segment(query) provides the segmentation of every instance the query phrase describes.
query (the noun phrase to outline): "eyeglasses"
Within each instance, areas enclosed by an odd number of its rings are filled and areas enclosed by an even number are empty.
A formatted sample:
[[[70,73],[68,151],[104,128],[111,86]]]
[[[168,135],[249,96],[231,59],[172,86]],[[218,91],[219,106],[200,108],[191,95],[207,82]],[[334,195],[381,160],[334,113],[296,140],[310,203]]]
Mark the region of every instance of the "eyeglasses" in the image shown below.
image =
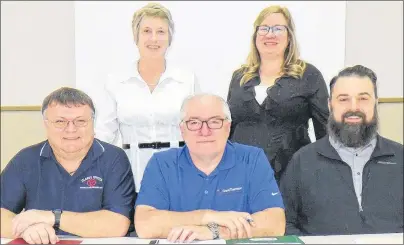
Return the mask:
[[[89,121],[93,119],[94,118],[89,118],[91,119],[80,119],[68,120],[64,120],[60,119],[53,121],[46,119],[45,121],[51,122],[55,128],[61,129],[65,129],[68,125],[71,121],[72,122],[74,126],[79,128],[87,126]]]
[[[262,26],[258,26],[256,31],[258,35],[263,36],[267,35],[269,32],[270,30],[276,36],[277,36],[283,33],[287,30],[287,26],[283,25],[279,25],[269,26],[264,25]]]
[[[211,119],[203,121],[198,119],[193,119],[186,121],[185,122],[188,129],[188,130],[192,131],[196,131],[201,129],[203,127],[203,123],[206,123],[208,128],[211,129],[220,129],[224,126],[223,125],[224,120],[227,120],[227,118],[211,118]]]

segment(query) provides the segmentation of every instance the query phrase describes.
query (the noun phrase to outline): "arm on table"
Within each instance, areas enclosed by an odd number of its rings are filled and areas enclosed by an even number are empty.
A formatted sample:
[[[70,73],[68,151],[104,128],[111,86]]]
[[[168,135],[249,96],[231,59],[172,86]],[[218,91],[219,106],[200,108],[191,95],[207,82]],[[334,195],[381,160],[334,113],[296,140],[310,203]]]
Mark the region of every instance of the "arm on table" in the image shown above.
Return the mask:
[[[20,154],[17,154],[7,165],[1,173],[0,177],[1,185],[1,207],[0,211],[1,221],[1,237],[10,238],[14,238],[12,226],[12,222],[15,217],[19,213],[24,209],[25,205],[25,200],[26,196],[24,183],[21,174],[24,173],[23,160]]]
[[[79,213],[64,211],[61,216],[60,229],[69,233],[77,235],[83,237],[117,237],[124,236],[127,234],[130,223],[129,219],[123,215],[107,210],[102,210],[100,211],[91,212],[83,213]]]
[[[139,237],[147,239],[154,238],[167,238],[168,235],[172,228],[179,226],[197,226],[203,224],[203,218],[208,210],[198,210],[187,212],[176,212],[163,210],[159,210],[153,207],[144,205],[140,205],[136,207],[135,216],[135,223],[136,231]]]
[[[136,230],[140,238],[165,238],[169,239],[174,237],[174,242],[178,237],[172,234],[175,228],[179,233],[176,235],[180,235],[181,231],[190,230],[197,234],[196,238],[199,240],[207,240],[212,239],[213,235],[209,228],[206,225],[211,222],[227,227],[228,233],[226,233],[228,238],[243,238],[248,236],[242,232],[249,233],[249,225],[246,218],[252,218],[248,213],[242,212],[225,211],[203,210],[198,210],[186,212],[179,212],[160,210],[150,206],[140,205],[136,209],[136,216],[135,220]],[[257,216],[261,224],[261,222],[263,215]],[[262,223],[262,227],[268,224]],[[243,222],[239,222],[241,218]]]
[[[1,237],[6,238],[14,238],[13,234],[12,233],[12,221],[16,214],[4,208],[2,208],[0,209],[1,223]]]
[[[281,208],[271,208],[258,212],[252,215],[255,225],[251,227],[252,237],[258,237],[279,236],[283,236],[285,233],[285,211]],[[231,235],[230,230],[226,227],[220,226],[220,239],[233,239]]]

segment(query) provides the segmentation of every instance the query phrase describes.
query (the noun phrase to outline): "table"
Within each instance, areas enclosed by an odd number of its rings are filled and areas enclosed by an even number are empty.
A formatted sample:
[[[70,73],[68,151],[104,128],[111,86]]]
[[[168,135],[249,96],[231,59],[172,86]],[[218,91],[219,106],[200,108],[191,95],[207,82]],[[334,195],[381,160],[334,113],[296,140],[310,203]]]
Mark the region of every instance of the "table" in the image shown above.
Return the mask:
[[[320,236],[303,236],[299,237],[304,243],[309,244],[403,244],[403,233],[389,233],[387,234],[383,234],[349,235],[342,235]]]
[[[386,234],[375,234],[353,235],[343,235],[321,236],[301,236],[300,238],[304,243],[309,244],[384,244],[403,244],[403,233],[390,233]],[[103,238],[88,238],[66,237],[61,237],[61,239],[66,239],[83,240],[82,244],[146,244],[151,240],[145,239],[140,239],[132,237]],[[196,242],[202,244],[220,244],[220,243],[224,244],[224,240],[214,240],[216,241]],[[4,244],[12,240],[10,239],[1,238],[1,244]],[[160,243],[160,244],[164,244],[164,241]]]

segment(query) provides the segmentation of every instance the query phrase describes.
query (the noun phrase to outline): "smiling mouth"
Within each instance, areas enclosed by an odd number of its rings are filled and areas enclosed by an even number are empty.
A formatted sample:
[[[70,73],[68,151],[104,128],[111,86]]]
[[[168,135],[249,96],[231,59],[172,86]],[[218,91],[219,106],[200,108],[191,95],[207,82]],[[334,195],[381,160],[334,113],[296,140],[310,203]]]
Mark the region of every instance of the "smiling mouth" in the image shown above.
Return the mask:
[[[156,45],[148,45],[147,48],[149,49],[156,50],[160,48],[160,46]]]
[[[357,116],[351,116],[349,117],[345,117],[344,120],[345,122],[349,122],[354,123],[362,121],[362,118]]]
[[[205,144],[208,143],[213,143],[214,141],[215,140],[212,140],[208,141],[197,141],[197,143]]]
[[[81,137],[76,137],[72,138],[62,138],[65,140],[76,140],[80,138]]]
[[[275,42],[264,42],[264,45],[267,46],[273,46],[278,44]]]

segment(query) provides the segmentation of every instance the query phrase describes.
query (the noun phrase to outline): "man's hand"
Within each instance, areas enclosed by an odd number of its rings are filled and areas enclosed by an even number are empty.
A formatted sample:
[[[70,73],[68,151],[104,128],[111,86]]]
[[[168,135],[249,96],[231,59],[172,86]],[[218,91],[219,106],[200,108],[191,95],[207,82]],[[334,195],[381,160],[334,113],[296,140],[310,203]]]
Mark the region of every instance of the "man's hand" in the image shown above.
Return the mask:
[[[51,225],[43,223],[39,223],[28,227],[29,228],[25,229],[21,236],[27,243],[32,244],[50,244],[48,243],[55,244],[59,241],[59,239],[56,235],[55,231]]]
[[[252,233],[251,228],[256,226],[250,214],[245,212],[240,212],[228,211],[224,212],[216,211],[208,211],[204,217],[202,223],[206,224],[210,222],[213,222],[221,226],[227,227],[230,232],[230,238],[233,239],[252,238]]]
[[[188,243],[197,240],[203,241],[204,240],[212,240],[213,236],[212,232],[207,228],[209,227],[201,226],[183,226],[179,227],[172,228],[168,235],[167,238],[168,241],[174,243]]]
[[[21,212],[20,214],[16,215],[12,221],[12,231],[14,236],[16,237],[20,237],[21,235],[29,226],[40,223],[44,223],[49,225],[52,227],[55,221],[54,215],[51,211],[33,210],[29,210],[27,211]]]

